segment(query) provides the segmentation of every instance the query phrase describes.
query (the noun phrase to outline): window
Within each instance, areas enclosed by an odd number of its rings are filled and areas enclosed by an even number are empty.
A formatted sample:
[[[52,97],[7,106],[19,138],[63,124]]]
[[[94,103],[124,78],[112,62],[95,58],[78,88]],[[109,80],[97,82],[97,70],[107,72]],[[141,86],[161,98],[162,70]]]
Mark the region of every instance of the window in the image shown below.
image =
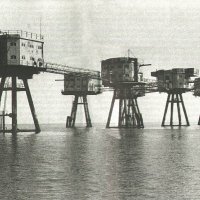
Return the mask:
[[[20,45],[25,47],[26,46],[25,43],[23,43]]]
[[[16,59],[16,56],[15,55],[11,55],[11,59]]]
[[[31,44],[28,44],[28,47],[33,48],[35,47]]]
[[[42,49],[42,46],[38,46],[38,49]]]
[[[34,58],[32,57],[30,57],[30,60],[34,61]]]
[[[25,59],[25,57],[26,56],[22,55],[22,59]]]
[[[11,46],[16,46],[16,43],[15,42],[11,42],[10,45]]]

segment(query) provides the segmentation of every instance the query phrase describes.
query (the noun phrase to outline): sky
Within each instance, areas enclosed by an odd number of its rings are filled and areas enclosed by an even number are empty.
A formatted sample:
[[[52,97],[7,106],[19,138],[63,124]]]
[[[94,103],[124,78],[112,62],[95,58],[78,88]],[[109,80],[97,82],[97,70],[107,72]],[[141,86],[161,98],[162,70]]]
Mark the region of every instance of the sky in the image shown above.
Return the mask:
[[[169,69],[173,67],[192,67],[200,69],[200,2],[196,0],[191,1],[186,0],[105,0],[16,0],[0,0],[1,11],[0,30],[22,30],[36,33],[40,33],[40,18],[41,20],[41,31],[44,36],[44,56],[45,62],[51,62],[69,65],[70,66],[101,70],[101,60],[116,57],[127,56],[127,50],[131,49],[133,56],[137,57],[141,63],[151,63],[152,65],[142,69],[145,77],[150,78],[150,72],[160,69]],[[34,75],[33,79],[29,81],[37,115],[40,123],[65,123],[66,116],[70,114],[71,104],[74,97],[60,95],[63,88],[63,82],[55,82],[55,79],[63,79],[62,75],[47,74]],[[139,105],[145,121],[161,122],[167,95],[165,94],[154,93],[138,99]],[[88,96],[89,106],[91,116],[93,122],[106,123],[113,92],[104,92],[103,94],[95,96]],[[193,96],[191,92],[183,95],[186,107],[190,121],[196,123],[200,112],[200,99]],[[18,101],[18,119],[19,123],[32,123],[32,121],[26,100],[25,95],[20,93]],[[81,109],[77,121],[81,121],[84,116]],[[118,117],[115,112],[114,121]],[[7,109],[11,107],[8,104]]]

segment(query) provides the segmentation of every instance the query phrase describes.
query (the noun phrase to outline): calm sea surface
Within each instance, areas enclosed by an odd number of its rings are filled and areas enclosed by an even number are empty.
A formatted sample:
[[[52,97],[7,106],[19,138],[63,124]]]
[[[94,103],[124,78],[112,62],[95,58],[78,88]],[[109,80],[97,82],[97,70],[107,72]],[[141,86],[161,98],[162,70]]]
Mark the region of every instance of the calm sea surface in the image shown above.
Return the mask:
[[[58,200],[62,199],[77,200],[98,200],[103,199],[107,200],[160,199],[158,200],[167,199],[200,199],[200,128],[197,126],[186,127],[179,129],[160,128],[159,125],[153,127],[149,124],[145,129],[141,130],[135,129],[105,129],[104,125],[97,125],[92,128],[87,128],[65,129],[63,125],[42,125],[43,130],[40,134],[26,133],[19,133],[15,138],[10,134],[0,135],[0,199],[5,200],[21,200],[25,199],[42,200]]]

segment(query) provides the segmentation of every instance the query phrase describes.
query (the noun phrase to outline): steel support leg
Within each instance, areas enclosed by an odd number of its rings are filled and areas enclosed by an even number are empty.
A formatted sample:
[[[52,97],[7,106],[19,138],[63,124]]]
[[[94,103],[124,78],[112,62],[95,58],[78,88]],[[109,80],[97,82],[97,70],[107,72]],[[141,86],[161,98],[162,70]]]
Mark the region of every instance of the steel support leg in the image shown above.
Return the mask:
[[[177,103],[177,107],[178,115],[179,126],[181,126],[182,122],[181,121],[181,117],[180,106],[179,101],[180,103],[179,94],[176,94]]]
[[[108,118],[106,126],[106,128],[109,128],[110,126],[110,122],[111,118],[114,105],[115,101],[116,94],[116,90],[114,90],[114,92],[112,100],[110,109]]]
[[[184,103],[182,96],[182,94],[179,94],[182,106],[185,117],[186,121],[186,125],[189,126],[190,126],[190,125],[187,114]]]
[[[133,127],[136,127],[137,123],[136,115],[136,111],[134,99],[131,99],[132,107],[132,119]]]
[[[171,94],[171,111],[170,122],[170,126],[173,126],[173,113],[174,99],[174,94]]]
[[[162,122],[161,126],[165,126],[165,121],[168,108],[170,96],[171,96],[168,92],[168,96],[167,99],[164,113]]]
[[[18,77],[14,76],[12,78],[12,133],[14,136],[17,132],[17,91],[16,86],[17,78]]]
[[[77,108],[79,96],[77,95],[75,95],[75,96],[72,108],[71,115],[72,123],[71,127],[74,127],[75,125],[77,110]]]
[[[0,101],[1,103],[1,99],[4,88],[5,83],[6,79],[6,77],[2,77],[1,79],[0,90]]]
[[[124,99],[124,114],[125,124],[124,124],[126,128],[128,127],[128,123],[127,114],[127,101],[128,100]]]
[[[38,133],[41,131],[37,117],[35,110],[35,109],[31,95],[30,90],[29,88],[27,79],[23,79],[23,81],[26,93],[28,100],[32,115],[35,126],[35,132]]]
[[[121,127],[122,125],[122,108],[123,102],[122,104],[122,100],[120,97],[119,102],[119,112],[118,123],[118,127]]]
[[[92,127],[91,118],[90,117],[88,105],[87,100],[87,96],[85,95],[83,96],[83,100],[85,115],[87,127]]]
[[[137,98],[135,98],[136,112],[137,110],[138,118],[138,122],[137,127],[140,128],[144,128],[143,120],[142,115],[140,112],[139,107],[137,102]]]

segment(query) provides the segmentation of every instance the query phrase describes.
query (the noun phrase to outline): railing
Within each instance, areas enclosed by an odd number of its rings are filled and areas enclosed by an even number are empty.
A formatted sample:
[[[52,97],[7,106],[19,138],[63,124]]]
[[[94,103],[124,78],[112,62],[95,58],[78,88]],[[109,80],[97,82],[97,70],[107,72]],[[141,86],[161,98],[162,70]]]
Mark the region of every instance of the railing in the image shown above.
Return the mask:
[[[90,78],[100,79],[100,72],[98,71],[87,69],[81,68],[77,68],[64,65],[53,63],[45,63],[44,66],[46,68],[46,72],[60,74],[72,75],[79,76],[86,76]]]
[[[29,32],[20,30],[0,30],[0,35],[8,35],[13,34],[20,35],[20,37],[31,39],[44,41],[42,40],[44,40],[44,36],[43,35]]]

